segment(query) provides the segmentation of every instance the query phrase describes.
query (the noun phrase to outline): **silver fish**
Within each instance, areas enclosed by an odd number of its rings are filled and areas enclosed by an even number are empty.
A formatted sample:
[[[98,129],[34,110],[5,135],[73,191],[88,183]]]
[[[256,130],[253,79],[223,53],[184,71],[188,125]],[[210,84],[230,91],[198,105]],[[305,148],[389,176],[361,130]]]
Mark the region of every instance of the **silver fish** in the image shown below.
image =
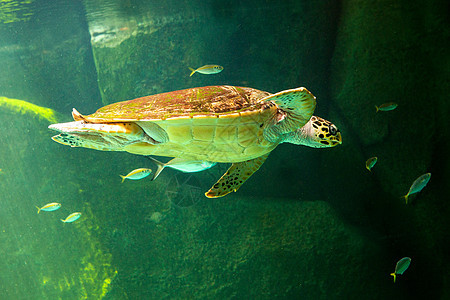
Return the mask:
[[[396,280],[396,275],[401,275],[407,270],[410,265],[411,261],[411,258],[407,257],[404,257],[397,262],[396,267],[394,273],[389,274],[394,277],[394,284]]]
[[[408,203],[408,197],[412,194],[420,192],[427,184],[429,181],[431,177],[431,173],[427,173],[422,175],[413,182],[408,192],[403,198],[405,198],[406,204]]]
[[[163,163],[156,159],[150,156],[146,156],[151,160],[157,165],[157,169],[152,180],[156,179],[165,167],[169,167],[176,170],[187,173],[198,172],[208,169],[212,167],[218,163],[206,161],[196,160],[180,158],[175,158],[166,163]]]

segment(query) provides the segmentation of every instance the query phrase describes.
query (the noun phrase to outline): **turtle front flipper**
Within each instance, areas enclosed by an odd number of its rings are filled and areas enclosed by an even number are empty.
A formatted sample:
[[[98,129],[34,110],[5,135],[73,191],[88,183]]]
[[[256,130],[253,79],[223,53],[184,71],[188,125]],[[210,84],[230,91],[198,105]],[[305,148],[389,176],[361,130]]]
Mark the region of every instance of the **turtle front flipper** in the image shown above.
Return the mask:
[[[269,155],[269,153],[251,160],[243,161],[245,162],[233,163],[232,165],[227,171],[214,185],[209,191],[205,193],[206,197],[211,198],[223,197],[231,192],[236,192],[240,187],[253,173],[257,171],[267,158]]]
[[[282,91],[264,98],[261,100],[267,102],[273,102],[281,109],[266,126],[264,133],[265,138],[270,141],[276,141],[280,136],[294,131],[304,126],[310,119],[315,109],[316,103],[315,96],[304,87]]]

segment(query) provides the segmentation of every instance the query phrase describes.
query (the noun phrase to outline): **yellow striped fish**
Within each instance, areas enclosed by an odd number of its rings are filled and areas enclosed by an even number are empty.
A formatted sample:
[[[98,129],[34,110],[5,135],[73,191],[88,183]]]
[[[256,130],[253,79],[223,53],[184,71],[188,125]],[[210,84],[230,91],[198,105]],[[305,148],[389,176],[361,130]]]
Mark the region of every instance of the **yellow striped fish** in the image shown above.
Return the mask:
[[[61,204],[59,203],[49,203],[40,208],[37,205],[36,208],[38,209],[37,213],[39,214],[41,210],[44,211],[54,211],[60,208],[61,206]]]
[[[220,73],[223,69],[223,67],[219,65],[206,65],[196,69],[190,68],[191,72],[190,76],[197,72],[203,74],[215,74]]]
[[[428,183],[431,178],[431,173],[426,173],[417,178],[412,184],[407,194],[402,197],[406,200],[406,205],[408,202],[408,197],[412,194],[420,192]]]
[[[371,171],[371,170],[377,162],[377,157],[373,157],[369,158],[366,162],[366,166],[367,170]]]
[[[376,112],[381,111],[390,111],[395,109],[396,107],[397,109],[398,104],[393,102],[388,102],[390,103],[385,103],[378,106],[375,106],[376,110]]]
[[[403,273],[407,270],[410,265],[411,261],[411,258],[407,257],[404,257],[397,262],[396,267],[394,273],[389,274],[394,277],[394,282],[395,284],[397,274],[398,275],[403,275]]]
[[[138,180],[142,179],[146,177],[151,174],[152,170],[147,168],[140,168],[132,171],[126,175],[125,176],[121,175],[120,176],[122,179],[122,183],[123,183],[125,179]]]
[[[67,223],[71,223],[77,220],[81,217],[81,213],[80,212],[77,212],[73,213],[66,217],[66,219],[61,219],[62,222]]]

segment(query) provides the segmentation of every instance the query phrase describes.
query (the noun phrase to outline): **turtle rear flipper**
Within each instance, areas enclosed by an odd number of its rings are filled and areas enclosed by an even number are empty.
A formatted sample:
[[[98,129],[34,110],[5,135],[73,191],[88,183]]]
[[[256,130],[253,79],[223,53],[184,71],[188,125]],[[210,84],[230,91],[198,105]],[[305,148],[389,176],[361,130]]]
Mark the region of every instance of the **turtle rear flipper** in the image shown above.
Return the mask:
[[[267,102],[272,101],[281,109],[275,116],[273,120],[268,123],[264,132],[264,137],[270,141],[274,141],[284,134],[292,132],[304,126],[310,119],[315,109],[316,103],[315,96],[310,93],[306,88],[302,87],[299,88],[282,91],[266,97],[261,100]]]
[[[269,155],[269,153],[251,160],[243,161],[245,162],[233,163],[232,165],[227,171],[214,185],[209,191],[205,193],[206,197],[211,198],[215,198],[224,196],[232,192],[236,192],[240,187],[253,173],[257,171],[267,158]]]

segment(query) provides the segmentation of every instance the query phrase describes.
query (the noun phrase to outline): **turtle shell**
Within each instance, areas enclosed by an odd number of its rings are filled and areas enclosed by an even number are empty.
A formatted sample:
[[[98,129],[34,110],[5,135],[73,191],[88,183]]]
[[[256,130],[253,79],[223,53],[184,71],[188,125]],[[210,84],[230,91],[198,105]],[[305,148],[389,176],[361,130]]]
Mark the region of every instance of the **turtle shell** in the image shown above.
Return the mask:
[[[116,103],[101,108],[93,114],[88,116],[74,115],[74,120],[83,120],[90,123],[132,123],[136,124],[155,140],[162,142],[155,145],[144,142],[138,143],[131,143],[123,149],[133,154],[166,156],[171,157],[188,157],[198,160],[221,162],[237,162],[256,158],[273,150],[279,142],[271,142],[264,138],[265,125],[276,114],[277,105],[260,100],[271,94],[251,88],[227,86],[209,86],[189,89],[154,95]]]
[[[128,121],[147,121],[164,120],[174,118],[181,118],[197,116],[215,116],[239,112],[250,111],[255,111],[261,108],[264,103],[259,100],[271,94],[270,93],[250,88],[229,86],[208,86],[206,87],[194,88],[153,95],[111,104],[99,109],[93,114],[85,116],[85,120],[95,123]]]

